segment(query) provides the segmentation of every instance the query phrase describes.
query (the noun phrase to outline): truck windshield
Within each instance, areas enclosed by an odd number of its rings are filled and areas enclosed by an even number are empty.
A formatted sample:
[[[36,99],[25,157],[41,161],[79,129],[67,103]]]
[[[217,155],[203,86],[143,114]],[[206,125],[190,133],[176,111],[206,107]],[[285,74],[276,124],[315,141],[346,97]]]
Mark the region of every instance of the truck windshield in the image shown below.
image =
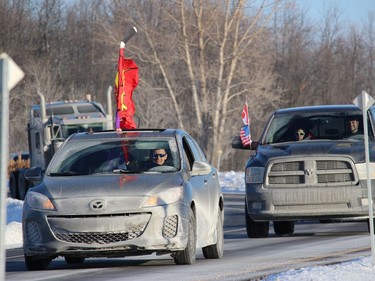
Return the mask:
[[[81,124],[67,125],[63,125],[62,128],[62,132],[63,138],[67,138],[68,137],[74,133],[83,132],[85,132],[91,129],[91,130],[96,131],[100,131],[105,130],[105,124],[103,123],[93,123],[91,124]]]
[[[293,141],[296,141],[296,134],[300,129],[304,134],[304,140],[323,139],[339,140],[337,139],[364,140],[362,116],[360,112],[319,112],[317,113],[299,113],[284,115],[277,115],[271,120],[264,138],[264,142],[269,144],[274,143]],[[351,133],[350,121],[354,119],[358,121],[358,129],[355,134]],[[373,140],[373,130],[372,132],[370,121],[368,120],[369,137]]]

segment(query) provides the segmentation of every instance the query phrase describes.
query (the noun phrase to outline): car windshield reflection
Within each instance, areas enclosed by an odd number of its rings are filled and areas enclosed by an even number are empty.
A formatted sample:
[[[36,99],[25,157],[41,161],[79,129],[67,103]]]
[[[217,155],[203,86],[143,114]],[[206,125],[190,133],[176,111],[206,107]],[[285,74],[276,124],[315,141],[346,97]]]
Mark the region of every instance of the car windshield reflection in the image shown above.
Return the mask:
[[[60,149],[58,157],[52,161],[47,174],[51,176],[73,176],[99,174],[147,173],[168,173],[178,171],[180,166],[180,160],[175,139],[168,139],[138,140],[140,139],[130,140],[93,141],[89,143],[80,141],[68,143]],[[164,162],[162,164],[158,163],[155,158],[163,157]],[[155,154],[155,151],[161,151],[164,153]]]

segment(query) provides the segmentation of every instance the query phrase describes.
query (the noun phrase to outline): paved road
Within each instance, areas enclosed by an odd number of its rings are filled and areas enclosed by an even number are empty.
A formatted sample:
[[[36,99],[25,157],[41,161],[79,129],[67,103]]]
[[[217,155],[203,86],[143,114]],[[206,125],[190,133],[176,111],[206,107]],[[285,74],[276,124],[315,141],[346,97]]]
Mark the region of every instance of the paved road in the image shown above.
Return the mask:
[[[111,259],[88,259],[81,265],[69,265],[61,258],[53,260],[48,270],[30,272],[26,270],[21,249],[13,249],[7,250],[6,272],[6,280],[91,280],[162,280],[166,281],[201,280],[251,280],[266,276],[272,273],[285,271],[291,268],[298,268],[318,264],[324,264],[347,260],[366,255],[370,255],[370,237],[367,231],[367,224],[363,222],[337,223],[297,223],[293,236],[278,237],[274,235],[272,227],[270,227],[270,237],[263,239],[249,239],[246,235],[243,204],[244,200],[243,195],[225,195],[225,247],[224,258],[220,260],[205,260],[202,253],[198,250],[196,265],[177,266],[169,255],[155,256],[156,255]]]

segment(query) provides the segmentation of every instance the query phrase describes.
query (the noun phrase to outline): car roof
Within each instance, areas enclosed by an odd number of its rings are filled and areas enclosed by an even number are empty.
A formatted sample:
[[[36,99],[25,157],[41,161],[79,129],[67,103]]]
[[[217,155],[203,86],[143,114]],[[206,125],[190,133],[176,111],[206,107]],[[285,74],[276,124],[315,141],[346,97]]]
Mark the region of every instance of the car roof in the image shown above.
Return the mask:
[[[356,105],[352,105],[349,104],[345,105],[320,105],[308,106],[294,107],[279,109],[274,112],[274,115],[280,115],[294,113],[309,113],[330,112],[345,112],[352,111],[357,113],[361,113],[361,111]]]
[[[90,132],[76,133],[71,136],[71,140],[77,140],[100,139],[114,139],[128,137],[136,137],[143,138],[152,137],[150,138],[157,137],[173,138],[177,136],[175,135],[188,134],[182,130],[178,129],[132,129],[130,130],[117,131],[111,130],[106,131]]]

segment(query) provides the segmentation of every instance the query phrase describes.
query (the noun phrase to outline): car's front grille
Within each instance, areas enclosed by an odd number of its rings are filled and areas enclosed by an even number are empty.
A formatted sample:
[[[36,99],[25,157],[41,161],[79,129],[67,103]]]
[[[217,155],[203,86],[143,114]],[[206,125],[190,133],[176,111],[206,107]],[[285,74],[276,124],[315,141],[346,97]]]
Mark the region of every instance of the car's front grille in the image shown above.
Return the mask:
[[[303,159],[299,158],[288,159],[284,158],[275,160],[269,163],[267,171],[266,182],[265,186],[271,187],[273,186],[277,187],[290,186],[323,186],[348,185],[353,185],[357,182],[354,165],[350,159],[342,157],[319,157],[307,157]]]
[[[133,214],[94,215],[88,215],[84,216],[80,215],[76,216],[48,216],[48,222],[52,231],[56,238],[62,241],[79,244],[107,244],[127,241],[139,237],[144,232],[151,217],[151,213],[137,213]]]
[[[127,241],[137,237],[141,235],[142,231],[142,226],[139,230],[136,229],[124,232],[112,233],[72,233],[56,232],[54,233],[59,240],[71,243],[86,244],[107,244],[125,241]]]

